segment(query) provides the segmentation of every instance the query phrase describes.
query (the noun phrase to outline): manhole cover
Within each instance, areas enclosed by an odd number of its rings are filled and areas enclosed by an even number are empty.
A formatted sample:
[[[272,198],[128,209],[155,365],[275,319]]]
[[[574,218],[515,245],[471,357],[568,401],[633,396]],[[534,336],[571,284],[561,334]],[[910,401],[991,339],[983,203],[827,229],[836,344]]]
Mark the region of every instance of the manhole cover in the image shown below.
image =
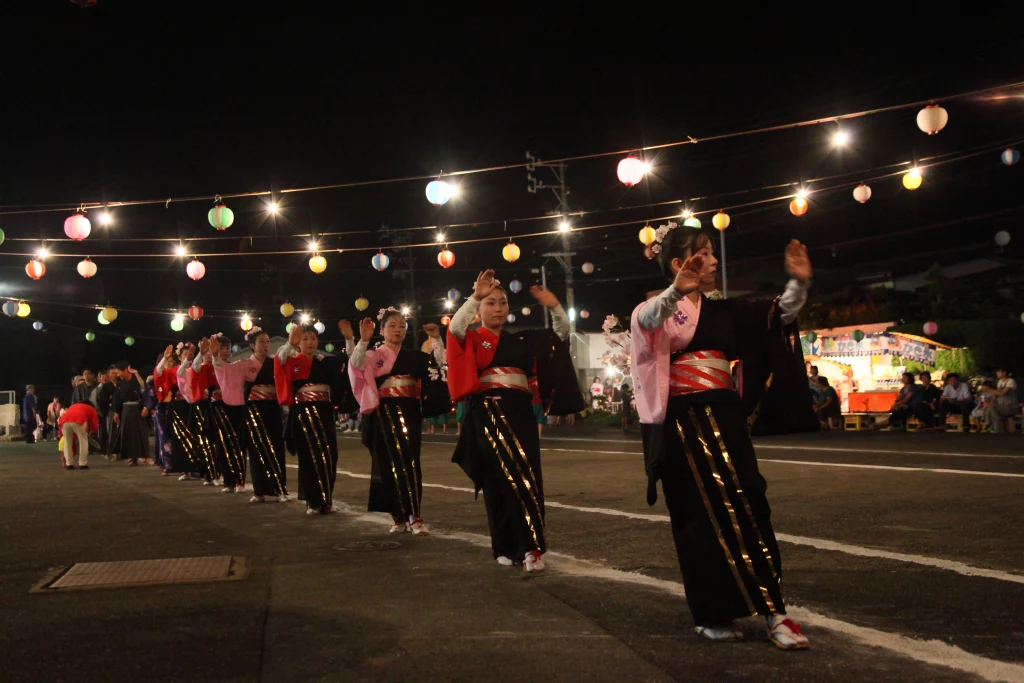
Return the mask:
[[[400,543],[391,541],[363,541],[361,542],[353,542],[341,545],[335,547],[336,550],[358,551],[382,551],[396,549],[402,546]]]
[[[243,579],[247,574],[245,558],[230,556],[174,558],[134,561],[80,563],[52,570],[49,575],[31,590],[36,593],[63,590],[73,590],[226,581]]]

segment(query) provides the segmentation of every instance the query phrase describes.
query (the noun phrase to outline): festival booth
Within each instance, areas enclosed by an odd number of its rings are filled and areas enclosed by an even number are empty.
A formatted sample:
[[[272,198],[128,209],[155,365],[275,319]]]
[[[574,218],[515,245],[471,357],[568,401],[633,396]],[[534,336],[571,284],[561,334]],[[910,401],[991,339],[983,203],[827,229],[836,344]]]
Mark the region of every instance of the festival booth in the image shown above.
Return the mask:
[[[879,323],[870,325],[819,330],[804,333],[801,339],[805,361],[817,367],[820,375],[827,377],[840,396],[843,413],[884,413],[890,411],[901,387],[901,377],[906,370],[905,366],[893,366],[892,356],[935,367],[937,350],[952,348],[923,337],[887,331],[895,323]]]

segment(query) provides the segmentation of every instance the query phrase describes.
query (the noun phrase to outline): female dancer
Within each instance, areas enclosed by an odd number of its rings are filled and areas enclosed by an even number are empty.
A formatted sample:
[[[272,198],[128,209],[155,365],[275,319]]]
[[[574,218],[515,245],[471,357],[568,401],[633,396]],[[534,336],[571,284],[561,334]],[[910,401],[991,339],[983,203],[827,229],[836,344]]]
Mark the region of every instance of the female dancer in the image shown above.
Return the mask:
[[[225,393],[225,402],[234,404],[236,387],[242,398],[243,409],[241,434],[249,457],[249,471],[254,493],[249,503],[263,503],[267,496],[275,497],[281,502],[289,502],[286,486],[285,450],[282,430],[283,420],[281,406],[277,400],[274,384],[274,364],[270,356],[270,337],[260,327],[253,327],[244,337],[253,352],[253,356],[231,363],[223,357],[219,338],[210,339],[214,366],[219,383]]]
[[[762,479],[748,432],[748,416],[756,414],[758,404],[777,406],[774,430],[817,430],[793,321],[805,300],[812,269],[804,246],[793,240],[786,249],[785,268],[791,279],[779,301],[755,302],[711,299],[701,294],[702,287],[713,289],[717,262],[710,239],[701,231],[671,223],[658,229],[658,261],[673,285],[634,310],[631,322],[631,366],[637,406],[641,421],[648,481],[648,503],[653,505],[657,497],[656,483],[660,478],[669,512],[688,603],[699,635],[717,641],[741,640],[744,633],[733,620],[758,614],[767,617],[771,641],[782,649],[806,649],[809,641],[786,615],[780,584],[781,562]],[[729,361],[742,359],[740,388],[734,387]],[[764,413],[757,420],[769,420]]]
[[[206,486],[212,486],[218,477],[214,452],[208,436],[208,421],[210,401],[207,391],[210,384],[210,374],[202,370],[202,356],[191,344],[183,350],[182,362],[178,369],[178,380],[179,392],[189,404],[186,425],[186,429],[193,442],[194,463]],[[181,477],[180,480],[192,477]]]
[[[179,342],[176,348],[168,345],[155,370],[157,391],[162,397],[159,410],[164,413],[167,432],[167,442],[164,447],[168,456],[164,474],[180,473],[179,480],[187,480],[199,469],[196,463],[195,441],[187,425],[189,409],[189,401],[180,389],[178,380],[181,363],[187,354],[189,347]]]
[[[215,456],[216,466],[222,477],[222,493],[243,493],[245,489],[245,466],[244,443],[241,437],[243,425],[244,405],[242,385],[233,383],[227,387],[222,386],[213,364],[215,359],[225,363],[231,356],[231,343],[223,334],[219,333],[210,338],[201,341],[200,346],[203,356],[201,371],[212,376],[209,381],[210,409],[207,426],[207,437]]]
[[[453,400],[467,399],[466,422],[453,457],[473,481],[478,492],[483,489],[494,557],[501,565],[521,564],[527,573],[544,570],[542,555],[546,550],[539,436],[528,377],[537,375],[540,396],[549,413],[557,415],[576,413],[585,407],[565,340],[569,333],[569,321],[557,298],[545,288],[534,286],[530,292],[538,302],[551,310],[554,330],[526,330],[513,333],[502,331],[509,311],[506,293],[498,284],[491,269],[479,274],[472,294],[453,317],[448,332],[449,391]],[[482,326],[474,331],[467,328],[479,311]]]
[[[317,353],[318,336],[314,326],[296,326],[289,335],[289,339],[277,352],[274,362],[275,384],[279,403],[290,406],[286,431],[286,440],[291,451],[297,455],[299,462],[299,499],[306,501],[308,515],[326,514],[333,511],[333,491],[338,457],[333,399],[342,413],[354,410],[355,404],[344,369],[347,356],[331,357]]]
[[[429,533],[419,513],[422,494],[422,472],[420,464],[421,437],[423,418],[447,413],[450,408],[447,389],[443,380],[444,348],[437,324],[423,326],[432,344],[433,354],[402,348],[408,326],[405,316],[396,309],[381,310],[379,317],[384,343],[372,350],[367,349],[375,328],[372,319],[366,318],[360,322],[360,339],[351,356],[348,372],[353,390],[363,416],[363,443],[371,451],[372,469],[368,510],[390,513],[394,521],[389,533],[411,532],[418,535]],[[347,340],[353,339],[351,325],[340,325]]]

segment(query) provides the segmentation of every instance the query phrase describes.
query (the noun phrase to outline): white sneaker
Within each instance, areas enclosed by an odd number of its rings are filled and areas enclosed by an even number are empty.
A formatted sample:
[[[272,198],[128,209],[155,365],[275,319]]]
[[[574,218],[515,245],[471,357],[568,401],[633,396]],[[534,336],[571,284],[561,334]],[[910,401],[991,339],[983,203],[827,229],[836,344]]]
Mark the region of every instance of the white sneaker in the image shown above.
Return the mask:
[[[541,572],[545,570],[545,565],[542,559],[541,553],[537,551],[532,551],[527,553],[524,559],[523,566],[524,571],[530,573],[537,572]]]
[[[315,516],[320,514],[320,510],[313,508],[307,508],[305,513],[309,516]]]
[[[509,558],[505,556],[499,556],[495,559],[499,565],[506,566],[513,566],[513,561]]]
[[[292,499],[286,494],[281,494],[278,498],[278,502],[281,503],[286,503],[291,501]]]
[[[410,522],[409,528],[414,535],[430,535],[430,531],[425,525],[421,518],[414,518],[414,521]]]
[[[179,476],[178,481],[186,481],[190,479],[190,477],[188,473],[186,473]]]
[[[250,498],[249,502],[253,504],[265,502],[265,497],[261,495],[254,495]]]
[[[694,632],[701,637],[718,642],[738,642],[744,640],[744,634],[741,628],[734,623],[730,625],[717,627],[699,626],[694,627]]]
[[[224,482],[223,477],[218,477],[212,482],[216,485],[219,486],[223,486]]]
[[[246,490],[245,485],[239,484],[237,484],[234,489],[234,493],[244,493]]]
[[[204,486],[211,486],[215,484],[215,482],[211,480],[204,480],[203,483]]]
[[[221,490],[222,493],[231,493],[233,492],[233,488],[229,487],[223,487]]]
[[[809,639],[800,632],[800,626],[783,615],[775,615],[768,617],[769,639],[779,648],[785,650],[803,650],[809,648]]]
[[[390,534],[406,533],[408,530],[408,524],[394,521],[389,531]]]

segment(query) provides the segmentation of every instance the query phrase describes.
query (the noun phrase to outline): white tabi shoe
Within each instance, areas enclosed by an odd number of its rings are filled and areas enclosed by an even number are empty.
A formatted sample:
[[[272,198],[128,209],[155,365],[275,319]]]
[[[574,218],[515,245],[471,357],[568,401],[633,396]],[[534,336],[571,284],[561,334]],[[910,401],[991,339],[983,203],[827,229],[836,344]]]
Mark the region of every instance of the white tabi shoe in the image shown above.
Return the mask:
[[[190,477],[188,473],[184,473],[186,474],[181,474],[178,479],[178,481],[186,481],[190,479]]]
[[[768,618],[769,637],[771,641],[777,647],[784,650],[805,650],[809,648],[809,639],[800,632],[800,626],[783,615],[774,615]]]
[[[509,558],[505,556],[498,556],[496,559],[497,563],[502,566],[513,566],[513,561]]]
[[[278,502],[280,503],[284,503],[291,502],[293,499],[288,496],[288,494],[281,494],[278,498]]]
[[[314,516],[319,515],[321,514],[319,509],[313,508],[307,508],[305,513],[309,516]]]
[[[409,530],[415,535],[430,535],[430,531],[425,525],[422,519],[410,516]]]
[[[261,503],[265,502],[265,497],[261,495],[253,495],[249,501],[252,504]]]
[[[523,571],[530,573],[541,572],[545,570],[545,566],[541,554],[537,551],[531,551],[526,554],[523,563]]]
[[[233,492],[233,488],[231,487],[223,487],[221,490],[222,493],[231,493]]]
[[[702,637],[717,642],[738,642],[744,640],[744,633],[738,624],[733,624],[722,626],[696,626],[693,632]]]
[[[400,522],[394,521],[389,530],[389,534],[393,534],[405,533],[409,530],[407,524]]]
[[[246,489],[245,485],[241,484],[236,484],[235,488],[234,489],[234,493],[238,494],[239,493],[245,493]]]
[[[217,477],[212,483],[218,486],[223,486],[224,482],[223,477]]]

